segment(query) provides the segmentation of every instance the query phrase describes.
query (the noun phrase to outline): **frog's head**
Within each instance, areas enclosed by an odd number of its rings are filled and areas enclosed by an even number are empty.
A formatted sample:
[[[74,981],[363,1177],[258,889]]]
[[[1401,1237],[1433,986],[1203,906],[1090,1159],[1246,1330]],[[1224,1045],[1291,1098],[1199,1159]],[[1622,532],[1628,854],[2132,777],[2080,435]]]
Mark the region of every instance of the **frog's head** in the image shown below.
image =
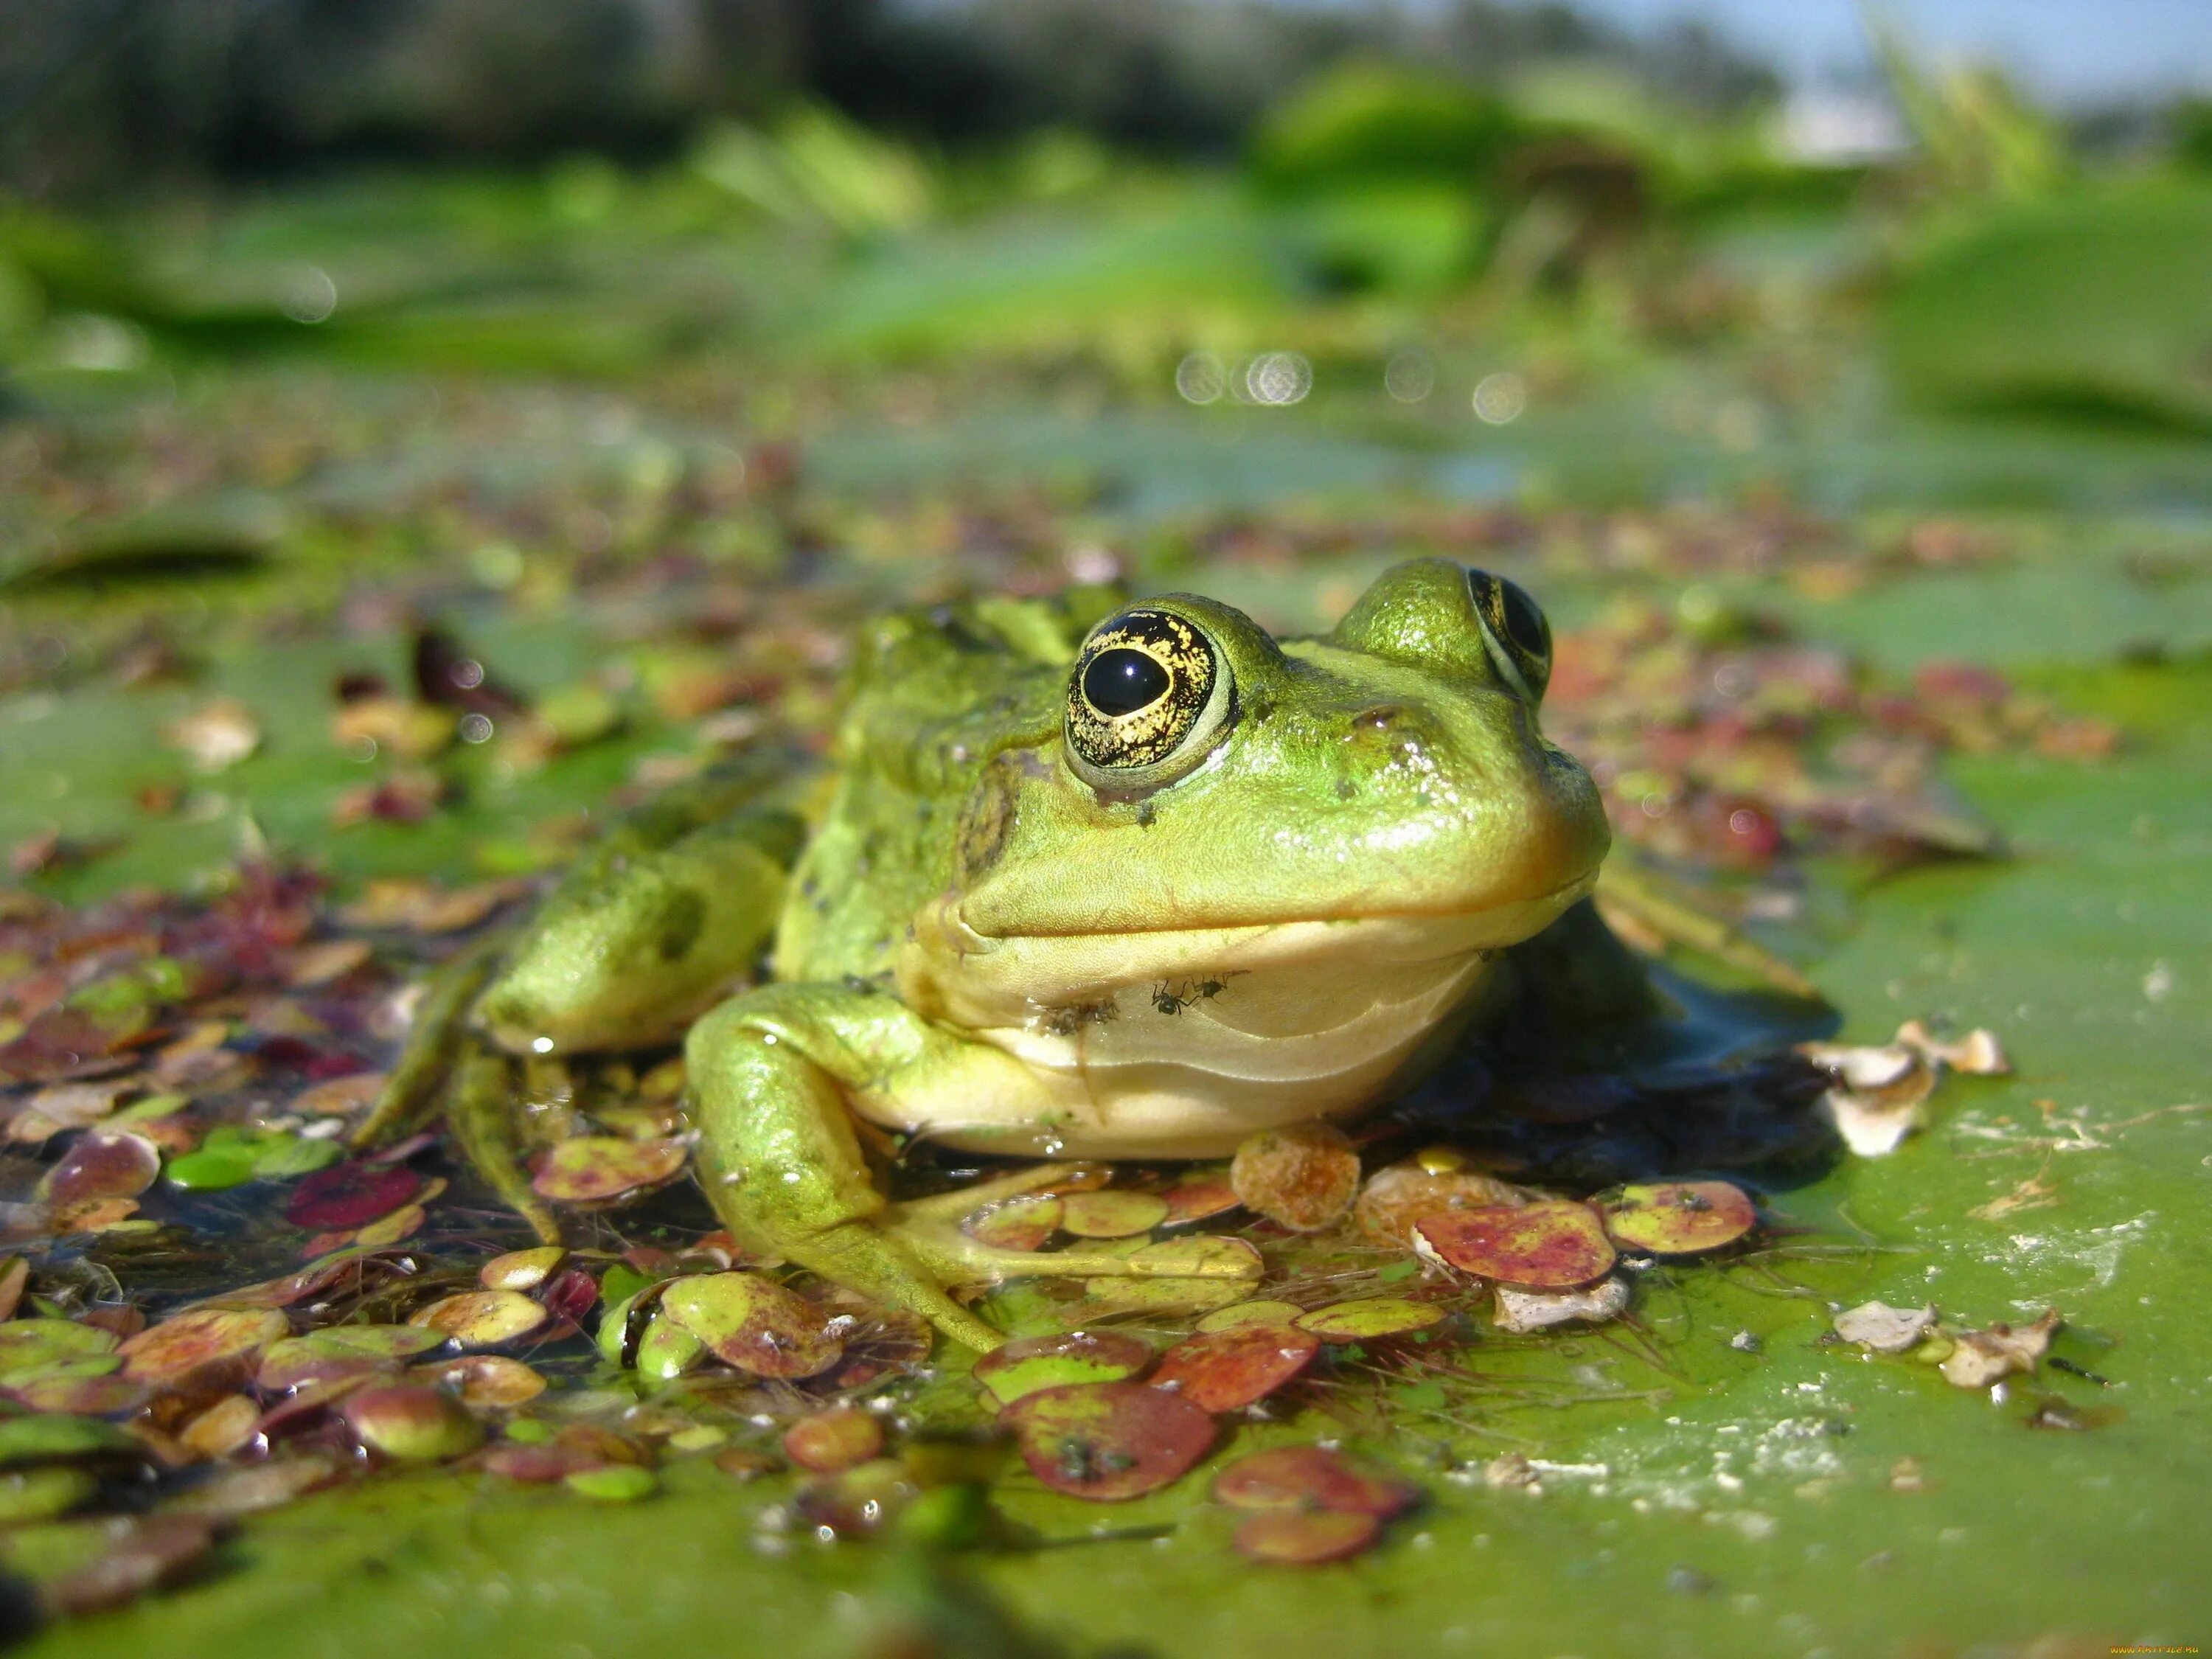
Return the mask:
[[[1328,635],[1278,641],[1231,606],[1180,593],[1133,604],[1100,621],[1084,641],[1068,678],[1058,738],[1000,754],[966,802],[953,890],[939,912],[954,933],[986,950],[1019,941],[1032,961],[1055,960],[1069,980],[1161,973],[1237,957],[1223,942],[1297,936],[1305,953],[1350,942],[1357,923],[1393,923],[1398,949],[1486,950],[1528,939],[1590,889],[1609,839],[1601,803],[1584,769],[1541,735],[1537,714],[1552,664],[1549,628],[1536,605],[1514,583],[1438,559],[1387,571]]]

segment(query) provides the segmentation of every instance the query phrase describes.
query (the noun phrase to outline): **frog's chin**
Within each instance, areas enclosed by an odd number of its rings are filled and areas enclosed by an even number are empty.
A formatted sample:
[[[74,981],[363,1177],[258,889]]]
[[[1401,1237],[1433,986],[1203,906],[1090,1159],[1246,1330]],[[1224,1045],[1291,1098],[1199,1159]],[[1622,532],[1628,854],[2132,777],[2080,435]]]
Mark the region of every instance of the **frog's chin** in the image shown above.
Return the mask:
[[[883,1121],[959,1149],[1012,1154],[1072,1157],[1210,1157],[1229,1153],[1250,1133],[1279,1124],[1353,1114],[1380,1100],[1485,1005],[1497,951],[1538,932],[1590,888],[1589,878],[1541,896],[1463,913],[1361,916],[1128,934],[985,939],[964,929],[951,902],[926,912],[900,964],[902,996],[914,1007],[1021,1061],[1022,1086],[999,1097],[968,1075],[902,1091]]]
[[[1316,988],[1344,983],[1345,975],[1456,963],[1522,942],[1540,931],[1593,889],[1597,875],[1594,867],[1572,881],[1539,895],[1503,899],[1471,909],[1290,918],[1271,922],[1079,934],[983,935],[966,924],[957,894],[947,894],[922,908],[896,961],[900,994],[916,1010],[969,1030],[1064,1024],[1071,1012],[1115,1002],[1131,988],[1155,992],[1154,999],[1213,1000],[1247,975],[1266,980],[1276,1003],[1301,1001],[1293,990],[1302,981]]]

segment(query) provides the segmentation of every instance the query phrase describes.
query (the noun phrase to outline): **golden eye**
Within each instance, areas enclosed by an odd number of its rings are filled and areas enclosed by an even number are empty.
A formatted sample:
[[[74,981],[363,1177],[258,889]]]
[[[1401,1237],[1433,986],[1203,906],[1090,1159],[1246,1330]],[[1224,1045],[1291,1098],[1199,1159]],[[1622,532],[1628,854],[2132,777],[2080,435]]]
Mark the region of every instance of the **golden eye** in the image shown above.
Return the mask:
[[[1225,712],[1226,680],[1212,643],[1196,625],[1169,611],[1139,609],[1121,613],[1101,624],[1085,643],[1069,680],[1065,730],[1067,745],[1079,773],[1100,787],[1123,788],[1151,785],[1191,747],[1194,736],[1210,735]]]
[[[1553,656],[1551,629],[1542,611],[1523,588],[1510,580],[1479,569],[1468,572],[1470,588],[1492,661],[1507,681],[1531,703],[1540,702],[1548,682]]]

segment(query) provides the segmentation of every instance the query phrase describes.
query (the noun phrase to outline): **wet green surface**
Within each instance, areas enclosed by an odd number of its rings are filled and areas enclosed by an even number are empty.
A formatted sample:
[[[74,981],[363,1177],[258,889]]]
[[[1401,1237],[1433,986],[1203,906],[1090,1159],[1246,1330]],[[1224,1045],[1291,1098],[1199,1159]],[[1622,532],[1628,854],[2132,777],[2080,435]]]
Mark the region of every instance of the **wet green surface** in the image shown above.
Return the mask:
[[[1774,1194],[1773,1211],[1802,1227],[1755,1264],[1653,1272],[1641,1301],[1650,1345],[1614,1334],[1483,1341],[1459,1356],[1468,1375],[1395,1384],[1373,1447],[1428,1472],[1428,1507],[1350,1565],[1304,1571],[1253,1567],[1199,1480],[1124,1507],[1087,1506],[1011,1475],[999,1492],[1024,1540],[968,1554],[963,1568],[1007,1614],[1076,1654],[2100,1654],[2116,1643],[2202,1643],[2212,1634],[2201,1520],[2212,1475],[2212,452],[2170,425],[2154,433],[1987,421],[1906,411],[1845,343],[1833,395],[1784,407],[1750,443],[1717,441],[1713,422],[1749,394],[1728,355],[1642,358],[1508,428],[1406,411],[1372,392],[1376,363],[1321,364],[1313,403],[1297,409],[1188,410],[1164,399],[1170,356],[1138,393],[1025,384],[944,389],[921,418],[844,407],[833,418],[790,416],[805,389],[764,385],[763,425],[803,430],[814,502],[1021,486],[1073,504],[1071,533],[1152,549],[1139,557],[1175,583],[1301,624],[1392,550],[1360,545],[1282,571],[1145,542],[1179,514],[1231,507],[1355,515],[1409,501],[1515,503],[1535,513],[1771,488],[1844,515],[1854,548],[1880,544],[1887,514],[1997,505],[2012,553],[1995,563],[1880,580],[1835,594],[1768,574],[1711,578],[1733,597],[1901,673],[1935,657],[2002,665],[2022,684],[2118,722],[2118,757],[2089,764],[2015,754],[1956,758],[1949,779],[2014,849],[2008,861],[1934,866],[1875,880],[1839,865],[1789,941],[1843,1015],[1847,1036],[1884,1040],[1902,1018],[1986,1024],[2002,1036],[2021,1071],[2003,1081],[1952,1080],[1896,1155]],[[690,407],[696,385],[645,398],[610,443],[588,436],[605,386],[444,382],[448,405],[469,398],[531,405],[446,441],[402,423],[261,495],[282,503],[275,570],[108,600],[15,598],[20,637],[77,637],[121,609],[169,612],[207,672],[187,686],[78,681],[61,671],[0,699],[0,844],[50,828],[122,844],[46,890],[78,896],[220,870],[236,854],[248,817],[283,852],[310,852],[342,882],[372,873],[434,872],[456,882],[534,857],[529,830],[612,792],[671,738],[652,724],[515,777],[465,755],[468,795],[423,825],[330,830],[331,804],[361,770],[327,737],[333,672],[346,665],[398,673],[390,620],[341,621],[340,597],[499,533],[437,516],[437,481],[461,478],[483,501],[705,453],[725,410]],[[924,1614],[952,1620],[950,1652],[988,1652],[994,1617],[945,1589],[927,1598],[889,1543],[817,1544],[803,1526],[763,1524],[788,1494],[716,1474],[709,1460],[675,1464],[659,1495],[628,1505],[525,1490],[477,1474],[398,1477],[248,1522],[193,1586],[48,1632],[22,1650],[49,1655],[872,1651],[884,1632]],[[672,290],[714,312],[716,283],[748,281],[770,319],[812,305],[842,320],[804,349],[840,354],[942,348],[1009,318],[1043,325],[1073,306],[1127,329],[1139,362],[1157,354],[1161,308],[1228,307],[1263,337],[1278,315],[1251,250],[1277,227],[1209,221],[1202,199],[1071,252],[1035,225],[933,234],[919,252],[854,261],[835,304],[779,288],[758,247],[660,269],[635,309],[661,321]],[[284,394],[404,407],[422,389],[396,364],[630,362],[623,318],[502,308],[492,337],[469,334],[462,301],[396,297],[327,362],[374,346],[377,368],[256,368]],[[2057,1352],[2108,1380],[2016,1378],[2008,1399],[1948,1388],[1933,1370],[1820,1340],[1832,1308],[1876,1297],[1978,1323],[2057,1309],[2069,1322]],[[576,678],[607,650],[606,617],[483,590],[450,601],[488,662],[538,688]],[[260,754],[198,787],[198,805],[149,825],[128,804],[181,770],[161,729],[210,695],[239,696],[264,721]],[[1624,588],[1671,602],[1697,579],[1524,568],[1562,618],[1584,620]],[[901,561],[844,538],[831,566],[887,589],[927,586]],[[257,234],[289,258],[318,232],[294,219],[233,231],[235,260]],[[2031,1427],[2038,1401],[2117,1409],[2102,1427]],[[1484,1460],[1517,1451],[1541,1489],[1484,1485]],[[975,288],[972,273],[1024,248],[1012,300]],[[1331,1425],[1237,1430],[1214,1455]],[[40,420],[63,428],[67,376],[40,381]],[[210,372],[187,355],[169,360],[188,406]],[[674,246],[691,235],[680,201],[656,221]],[[1168,271],[1132,295],[1123,265]],[[496,191],[477,227],[499,245]]]

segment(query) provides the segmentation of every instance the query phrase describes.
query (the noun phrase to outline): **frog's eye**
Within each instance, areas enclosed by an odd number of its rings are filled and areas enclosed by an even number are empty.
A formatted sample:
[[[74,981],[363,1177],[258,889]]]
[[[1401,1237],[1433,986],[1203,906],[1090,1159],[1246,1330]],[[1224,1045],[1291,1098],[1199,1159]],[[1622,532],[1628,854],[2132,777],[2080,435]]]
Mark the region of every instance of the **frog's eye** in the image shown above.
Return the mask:
[[[1470,588],[1491,658],[1503,677],[1532,704],[1541,701],[1549,678],[1553,652],[1551,629],[1543,612],[1524,589],[1509,580],[1477,569],[1468,571]]]
[[[1212,641],[1195,624],[1170,611],[1140,609],[1121,613],[1101,624],[1085,642],[1071,676],[1066,699],[1066,736],[1071,759],[1079,775],[1099,788],[1125,788],[1157,785],[1184,757],[1200,755],[1227,714],[1228,679]]]

